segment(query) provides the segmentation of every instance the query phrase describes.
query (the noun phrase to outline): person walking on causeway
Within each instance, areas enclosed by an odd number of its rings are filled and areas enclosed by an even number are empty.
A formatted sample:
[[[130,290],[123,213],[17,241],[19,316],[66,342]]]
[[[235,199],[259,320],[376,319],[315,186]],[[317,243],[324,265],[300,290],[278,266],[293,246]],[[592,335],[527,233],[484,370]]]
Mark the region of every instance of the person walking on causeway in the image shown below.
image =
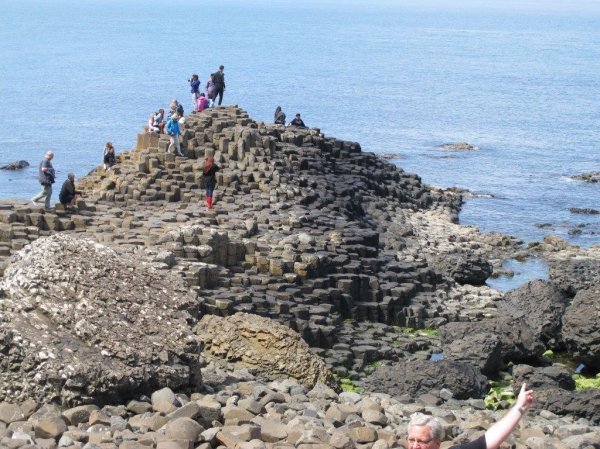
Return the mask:
[[[39,181],[42,187],[41,192],[31,200],[33,205],[37,206],[37,201],[44,198],[44,204],[46,209],[50,209],[51,205],[52,185],[55,181],[55,171],[51,162],[55,154],[51,151],[47,151],[39,166]]]
[[[213,155],[208,155],[205,162],[204,166],[203,175],[206,193],[206,204],[208,209],[213,209],[213,196],[214,190],[216,186],[216,173],[221,168],[215,164]]]
[[[166,131],[170,138],[170,144],[166,152],[172,152],[174,146],[175,147],[177,156],[184,156],[181,150],[179,121],[180,116],[176,113],[167,121]]]

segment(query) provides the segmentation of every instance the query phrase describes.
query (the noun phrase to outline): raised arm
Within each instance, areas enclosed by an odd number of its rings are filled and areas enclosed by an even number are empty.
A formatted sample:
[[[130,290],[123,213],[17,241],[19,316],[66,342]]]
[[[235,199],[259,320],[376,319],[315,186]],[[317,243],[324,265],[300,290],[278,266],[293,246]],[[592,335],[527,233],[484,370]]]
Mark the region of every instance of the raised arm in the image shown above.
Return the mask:
[[[527,384],[523,383],[518,396],[516,403],[499,421],[494,424],[486,431],[485,436],[487,449],[497,449],[516,427],[522,417],[531,406],[534,400],[534,394],[532,390],[527,390]]]

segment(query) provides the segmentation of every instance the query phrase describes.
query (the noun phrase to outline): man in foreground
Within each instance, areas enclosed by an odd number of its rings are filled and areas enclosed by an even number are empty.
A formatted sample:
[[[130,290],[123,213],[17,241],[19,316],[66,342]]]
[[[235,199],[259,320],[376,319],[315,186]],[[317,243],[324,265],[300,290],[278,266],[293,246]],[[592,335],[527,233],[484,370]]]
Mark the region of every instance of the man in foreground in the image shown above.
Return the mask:
[[[533,403],[534,397],[533,391],[526,389],[527,385],[523,383],[515,404],[502,418],[488,429],[483,436],[473,441],[458,445],[452,446],[448,449],[497,449],[516,427],[522,417]],[[408,448],[433,449],[439,449],[443,438],[443,430],[440,422],[435,418],[431,416],[418,413],[414,413],[411,417],[408,427]]]
[[[39,194],[32,198],[33,205],[37,205],[37,201],[44,199],[45,208],[49,210],[51,206],[50,201],[52,193],[52,185],[55,181],[55,171],[51,162],[55,154],[51,151],[47,151],[39,166],[39,181],[42,187],[42,189]]]

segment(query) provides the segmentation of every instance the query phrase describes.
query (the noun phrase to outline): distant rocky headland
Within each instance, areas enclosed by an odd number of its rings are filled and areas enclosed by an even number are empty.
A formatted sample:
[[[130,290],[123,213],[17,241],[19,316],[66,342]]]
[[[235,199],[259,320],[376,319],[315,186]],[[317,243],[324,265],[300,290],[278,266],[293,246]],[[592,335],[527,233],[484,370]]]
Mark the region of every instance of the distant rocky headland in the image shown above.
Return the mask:
[[[118,155],[118,164],[106,174],[100,167],[77,182],[84,194],[75,211],[35,207],[20,200],[4,200],[0,210],[0,447],[303,449],[386,449],[406,446],[406,422],[416,410],[440,417],[448,440],[463,441],[479,436],[508,407],[510,392],[490,404],[490,383],[513,391],[526,381],[537,393],[537,402],[504,448],[600,448],[600,389],[576,389],[572,363],[594,376],[600,371],[600,247],[578,248],[554,236],[525,246],[515,238],[458,224],[462,193],[424,185],[418,175],[407,173],[355,143],[324,136],[319,130],[258,123],[235,105],[189,115],[182,127],[184,158],[169,154],[167,136],[141,132],[135,148]],[[484,284],[508,258],[543,257],[549,264],[549,279],[534,281],[504,294]],[[209,153],[220,167],[214,210],[203,203],[202,166]]]

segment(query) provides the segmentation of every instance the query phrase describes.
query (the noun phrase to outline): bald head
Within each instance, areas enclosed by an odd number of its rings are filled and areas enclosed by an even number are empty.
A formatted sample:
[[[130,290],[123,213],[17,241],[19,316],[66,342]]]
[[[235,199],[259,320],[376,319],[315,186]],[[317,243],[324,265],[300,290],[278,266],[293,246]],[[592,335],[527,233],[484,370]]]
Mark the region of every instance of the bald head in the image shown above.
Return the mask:
[[[45,158],[49,160],[51,160],[54,156],[54,152],[50,151],[47,151],[45,155]]]

